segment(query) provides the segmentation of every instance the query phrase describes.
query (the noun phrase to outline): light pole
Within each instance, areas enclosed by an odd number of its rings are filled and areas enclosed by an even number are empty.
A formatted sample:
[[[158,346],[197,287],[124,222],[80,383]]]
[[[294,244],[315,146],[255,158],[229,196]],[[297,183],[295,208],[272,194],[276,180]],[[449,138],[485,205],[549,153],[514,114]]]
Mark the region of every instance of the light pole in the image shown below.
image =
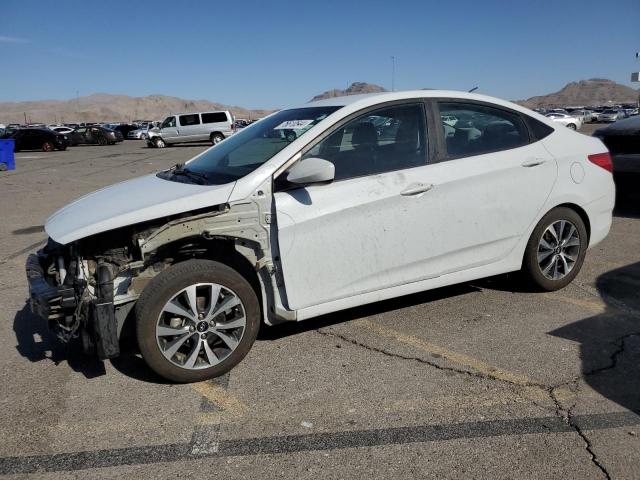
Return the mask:
[[[640,82],[640,72],[632,72],[631,77],[631,82]],[[635,54],[636,60],[640,59],[640,52],[636,52]],[[637,103],[640,108],[640,93],[637,99]]]
[[[395,56],[391,56],[392,64],[392,82],[391,91],[395,91],[395,70],[396,58]]]

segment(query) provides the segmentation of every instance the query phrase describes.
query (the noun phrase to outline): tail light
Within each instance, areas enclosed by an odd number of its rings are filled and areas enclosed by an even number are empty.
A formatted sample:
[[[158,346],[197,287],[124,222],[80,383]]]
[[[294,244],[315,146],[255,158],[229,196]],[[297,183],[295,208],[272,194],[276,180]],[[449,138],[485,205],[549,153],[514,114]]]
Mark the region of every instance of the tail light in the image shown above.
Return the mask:
[[[602,168],[610,172],[614,171],[611,158],[610,153],[606,152],[605,153],[593,154],[588,156],[589,161]]]

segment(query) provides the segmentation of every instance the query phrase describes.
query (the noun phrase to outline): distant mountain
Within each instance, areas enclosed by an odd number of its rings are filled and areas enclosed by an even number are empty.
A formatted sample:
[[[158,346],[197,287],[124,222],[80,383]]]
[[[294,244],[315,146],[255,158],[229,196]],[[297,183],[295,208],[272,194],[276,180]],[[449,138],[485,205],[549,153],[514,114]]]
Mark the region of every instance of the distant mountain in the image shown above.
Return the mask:
[[[639,91],[611,80],[603,79],[591,79],[570,83],[557,92],[542,96],[537,96],[516,102],[531,109],[532,108],[558,106],[579,106],[602,105],[622,103],[633,103],[638,101]]]
[[[343,90],[337,89],[329,90],[321,94],[314,96],[311,101],[315,101],[324,99],[337,97],[370,93],[384,92],[388,90],[378,85],[361,82],[353,82],[347,89]]]
[[[0,123],[24,123],[26,114],[28,123],[79,122],[107,122],[130,121],[137,119],[148,120],[161,120],[171,113],[213,110],[229,110],[238,118],[256,119],[271,112],[264,110],[252,110],[241,107],[226,105],[205,100],[192,100],[160,95],[154,95],[142,97],[98,93],[70,100],[50,100],[0,103]]]

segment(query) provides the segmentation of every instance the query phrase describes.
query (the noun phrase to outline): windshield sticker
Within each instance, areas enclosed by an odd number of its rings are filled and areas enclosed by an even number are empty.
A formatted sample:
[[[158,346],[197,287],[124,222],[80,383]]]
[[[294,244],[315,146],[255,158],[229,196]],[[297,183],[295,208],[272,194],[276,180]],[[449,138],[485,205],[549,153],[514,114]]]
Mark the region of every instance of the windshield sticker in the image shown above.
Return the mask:
[[[283,122],[274,128],[274,130],[290,129],[293,130],[302,129],[309,126],[315,120],[289,120]]]

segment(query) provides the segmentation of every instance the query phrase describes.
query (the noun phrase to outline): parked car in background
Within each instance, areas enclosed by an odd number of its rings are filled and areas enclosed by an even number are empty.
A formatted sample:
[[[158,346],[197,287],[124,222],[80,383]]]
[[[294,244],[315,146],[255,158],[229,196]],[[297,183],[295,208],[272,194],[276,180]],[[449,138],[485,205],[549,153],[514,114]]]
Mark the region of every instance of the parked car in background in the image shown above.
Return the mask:
[[[627,118],[633,116],[638,115],[638,108],[625,108],[624,111]]]
[[[72,145],[87,144],[108,145],[123,141],[122,133],[99,126],[90,126],[88,127],[80,127],[76,129],[69,135]]]
[[[593,133],[593,136],[602,140],[609,150],[612,157],[614,174],[617,176],[632,174],[634,175],[635,190],[638,191],[638,181],[640,178],[640,116],[634,116],[634,117],[623,119],[605,127],[600,128]]]
[[[213,111],[211,112],[204,112],[186,113],[168,116],[163,122],[160,127],[149,130],[147,140],[148,146],[162,148],[168,145],[180,143],[209,141],[215,145],[234,133],[234,119],[230,111]]]
[[[126,123],[128,124],[119,124],[114,126],[112,130],[119,132],[122,136],[124,138],[128,138],[128,133],[131,131],[139,129],[139,126],[136,124],[132,124]]]
[[[64,126],[49,126],[49,129],[56,132],[65,135],[69,135],[76,129],[68,127]]]
[[[14,151],[27,150],[41,150],[46,152],[50,152],[54,150],[66,150],[68,144],[68,140],[65,135],[54,132],[48,129],[30,128],[24,128],[26,129],[10,130],[8,129],[4,134],[3,138],[12,138],[15,142]]]
[[[573,130],[577,130],[577,129],[581,128],[582,124],[581,120],[568,114],[559,113],[553,112],[554,113],[549,113],[545,116],[553,121],[561,124]]]
[[[587,123],[591,123],[593,120],[593,112],[589,110],[583,109],[579,109],[571,112],[570,115],[574,117],[574,118],[578,118],[582,123],[582,124]]]
[[[182,164],[99,190],[69,204],[46,221],[47,246],[28,257],[26,266],[32,311],[42,317],[64,342],[80,336],[87,351],[105,359],[120,355],[118,334],[126,319],[133,321],[142,357],[155,372],[173,382],[195,382],[226,374],[247,355],[262,324],[300,321],[339,310],[489,276],[519,271],[539,290],[552,291],[566,287],[580,272],[587,252],[605,238],[611,226],[615,192],[609,154],[599,139],[577,134],[521,106],[482,95],[449,91],[423,90],[325,99],[277,112]],[[394,137],[380,141],[374,123],[394,125]],[[457,117],[452,136],[442,139],[443,117]],[[291,143],[278,133],[293,129],[298,133]]]
[[[147,126],[142,127],[142,126],[139,128],[134,130],[130,130],[127,134],[126,138],[131,139],[146,140],[149,127]]]
[[[599,122],[615,122],[624,118],[625,118],[624,112],[620,110],[609,109],[602,112],[599,116]]]

